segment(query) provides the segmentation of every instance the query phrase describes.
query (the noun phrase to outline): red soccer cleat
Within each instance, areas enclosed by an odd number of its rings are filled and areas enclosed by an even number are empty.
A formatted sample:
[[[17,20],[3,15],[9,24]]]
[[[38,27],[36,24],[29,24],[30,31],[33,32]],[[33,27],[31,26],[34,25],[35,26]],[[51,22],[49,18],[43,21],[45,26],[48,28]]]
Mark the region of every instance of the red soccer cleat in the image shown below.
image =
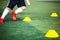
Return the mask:
[[[12,20],[16,20],[16,14],[13,10],[12,15]]]
[[[3,23],[4,19],[0,17],[0,23]]]

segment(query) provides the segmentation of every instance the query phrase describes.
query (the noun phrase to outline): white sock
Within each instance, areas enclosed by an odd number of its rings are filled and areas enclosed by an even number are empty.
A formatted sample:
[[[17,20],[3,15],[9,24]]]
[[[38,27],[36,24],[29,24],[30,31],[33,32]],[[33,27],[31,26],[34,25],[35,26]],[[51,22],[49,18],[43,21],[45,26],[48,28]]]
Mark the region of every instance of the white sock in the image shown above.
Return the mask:
[[[8,14],[9,10],[6,8],[3,13],[1,17],[2,18],[4,19],[7,14]]]
[[[17,14],[18,14],[18,13],[23,11],[23,9],[19,8],[14,12]]]

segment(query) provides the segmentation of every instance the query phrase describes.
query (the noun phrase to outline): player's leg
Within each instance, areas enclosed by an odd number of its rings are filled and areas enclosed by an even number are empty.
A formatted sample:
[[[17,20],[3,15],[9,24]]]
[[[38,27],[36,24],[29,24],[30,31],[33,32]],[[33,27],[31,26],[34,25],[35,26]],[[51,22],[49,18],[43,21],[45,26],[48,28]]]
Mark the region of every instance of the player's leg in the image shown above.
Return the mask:
[[[4,9],[2,16],[0,18],[0,23],[2,23],[3,22],[5,17],[8,13],[10,10],[11,9],[13,9],[14,5],[13,6],[11,1],[10,1],[7,7],[6,9],[5,7],[5,11]]]
[[[5,7],[5,11],[4,9],[2,16],[0,18],[0,23],[2,23],[3,22],[5,17],[8,13],[10,10],[11,9],[7,7],[6,9]]]
[[[20,7],[16,10],[15,11],[16,15],[17,14],[21,12],[27,8],[25,6],[21,6],[23,7]]]
[[[24,6],[21,7],[17,9],[17,10],[12,12],[12,19],[15,20],[16,20],[16,14],[20,13],[21,12],[27,8]]]
[[[25,1],[23,0],[22,1],[17,3],[18,9],[12,12],[12,19],[15,20],[16,20],[16,14],[20,13],[21,12],[26,9]]]

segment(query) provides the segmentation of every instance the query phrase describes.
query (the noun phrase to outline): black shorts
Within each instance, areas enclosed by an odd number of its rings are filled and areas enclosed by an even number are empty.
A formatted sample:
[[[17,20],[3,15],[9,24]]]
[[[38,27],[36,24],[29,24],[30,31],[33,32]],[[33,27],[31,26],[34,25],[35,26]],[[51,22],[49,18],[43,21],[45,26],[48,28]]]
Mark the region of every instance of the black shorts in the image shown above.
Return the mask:
[[[8,6],[10,9],[13,9],[16,4],[18,7],[27,6],[25,4],[25,0],[10,0]]]

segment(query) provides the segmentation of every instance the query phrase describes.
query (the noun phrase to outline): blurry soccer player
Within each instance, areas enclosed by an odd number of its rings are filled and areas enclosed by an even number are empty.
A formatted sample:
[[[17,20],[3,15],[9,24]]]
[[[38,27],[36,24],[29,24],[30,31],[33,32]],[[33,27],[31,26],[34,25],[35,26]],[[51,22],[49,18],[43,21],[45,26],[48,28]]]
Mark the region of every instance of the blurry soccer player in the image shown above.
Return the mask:
[[[0,18],[0,23],[4,22],[4,19],[6,15],[7,15],[11,8],[11,10],[13,10],[14,7],[16,4],[17,6],[19,8],[14,11],[12,11],[12,19],[12,20],[16,20],[16,14],[20,13],[21,12],[26,9],[26,7],[25,0],[9,0],[8,5],[3,12],[2,16]],[[26,0],[27,4],[30,5],[30,4],[29,0]]]

